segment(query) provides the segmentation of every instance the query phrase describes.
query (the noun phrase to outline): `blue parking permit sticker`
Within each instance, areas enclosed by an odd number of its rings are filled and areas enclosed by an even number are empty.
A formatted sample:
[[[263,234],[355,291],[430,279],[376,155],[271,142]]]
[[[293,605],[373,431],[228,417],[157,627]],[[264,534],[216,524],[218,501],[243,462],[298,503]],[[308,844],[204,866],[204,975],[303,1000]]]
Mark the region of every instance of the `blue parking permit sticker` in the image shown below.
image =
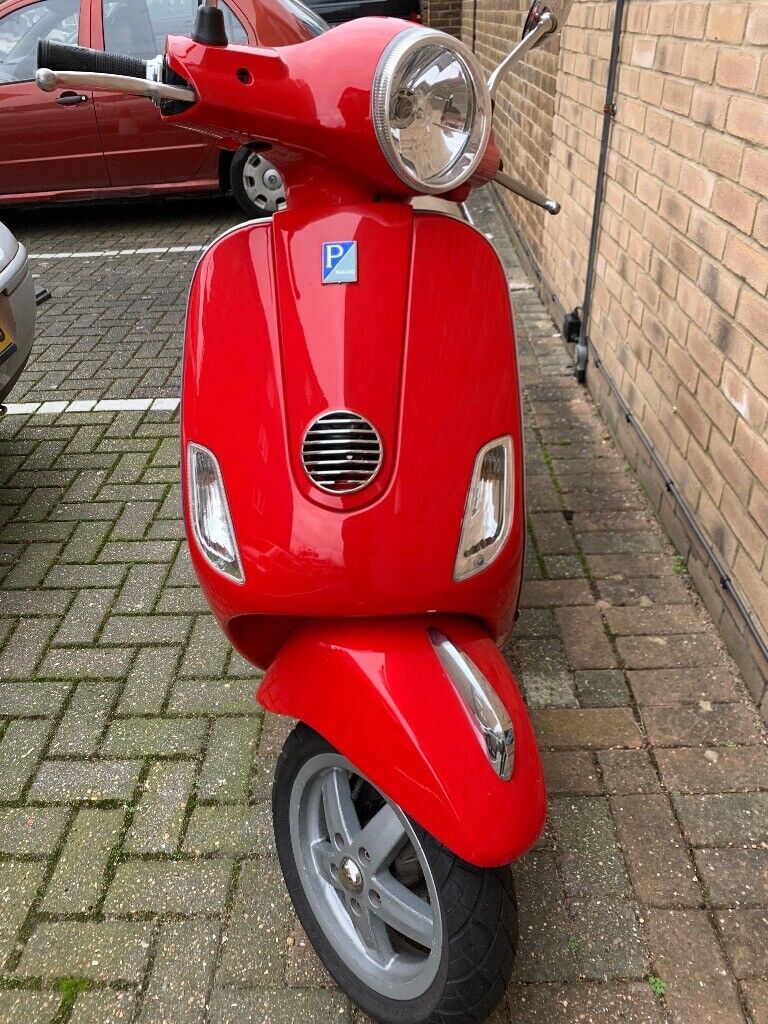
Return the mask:
[[[357,243],[353,241],[323,242],[322,251],[322,284],[328,284],[353,283],[357,281]]]

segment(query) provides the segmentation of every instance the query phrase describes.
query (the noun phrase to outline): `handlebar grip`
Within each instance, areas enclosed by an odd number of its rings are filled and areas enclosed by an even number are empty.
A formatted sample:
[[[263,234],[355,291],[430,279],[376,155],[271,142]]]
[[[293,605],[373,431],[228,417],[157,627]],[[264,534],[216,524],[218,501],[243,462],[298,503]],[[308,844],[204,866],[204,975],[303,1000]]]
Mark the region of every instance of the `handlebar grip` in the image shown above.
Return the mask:
[[[42,38],[38,43],[38,68],[45,68],[55,71],[69,71],[118,75],[144,80],[147,74],[147,62],[141,59],[78,46],[56,43]]]

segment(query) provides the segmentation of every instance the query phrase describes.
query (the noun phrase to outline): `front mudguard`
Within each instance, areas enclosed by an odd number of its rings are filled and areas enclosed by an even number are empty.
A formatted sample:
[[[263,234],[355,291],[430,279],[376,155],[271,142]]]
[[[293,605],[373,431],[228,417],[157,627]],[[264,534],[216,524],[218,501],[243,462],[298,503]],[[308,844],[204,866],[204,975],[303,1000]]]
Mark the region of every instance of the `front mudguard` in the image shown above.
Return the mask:
[[[297,630],[283,647],[261,684],[256,698],[267,710],[297,718],[312,727],[354,764],[366,778],[455,854],[477,866],[492,867],[510,863],[532,846],[542,829],[546,811],[546,796],[540,758],[529,717],[508,666],[485,630],[471,619],[438,616],[396,619],[316,621]],[[457,692],[439,660],[427,632],[431,626],[440,630],[475,663],[489,681],[510,714],[515,732],[515,765],[510,781],[502,781],[493,769]]]

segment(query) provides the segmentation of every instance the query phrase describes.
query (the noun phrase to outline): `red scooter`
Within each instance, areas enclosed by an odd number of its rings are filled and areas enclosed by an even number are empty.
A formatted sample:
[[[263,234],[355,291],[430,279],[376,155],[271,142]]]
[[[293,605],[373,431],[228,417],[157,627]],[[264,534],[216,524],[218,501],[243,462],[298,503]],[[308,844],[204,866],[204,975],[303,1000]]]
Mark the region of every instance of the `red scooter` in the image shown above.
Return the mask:
[[[183,489],[190,553],[209,603],[233,646],[266,673],[256,696],[267,710],[299,719],[279,758],[273,790],[274,829],[280,863],[300,921],[327,969],[357,1004],[385,1024],[481,1021],[501,999],[512,967],[517,939],[516,906],[509,865],[534,843],[543,825],[546,803],[540,759],[526,709],[499,647],[512,631],[521,583],[524,541],[523,457],[520,394],[508,284],[498,256],[483,234],[424,195],[462,202],[473,187],[494,178],[554,212],[556,206],[503,175],[491,131],[492,96],[508,67],[554,28],[554,17],[537,1],[520,44],[486,84],[472,51],[448,35],[394,19],[361,19],[281,50],[228,46],[221,12],[210,2],[200,7],[193,38],[169,37],[165,55],[152,62],[43,42],[39,53],[41,86],[122,90],[153,98],[172,122],[214,135],[231,147],[266,148],[285,179],[289,207],[268,220],[245,223],[225,233],[207,250],[194,275],[188,307],[182,402]]]

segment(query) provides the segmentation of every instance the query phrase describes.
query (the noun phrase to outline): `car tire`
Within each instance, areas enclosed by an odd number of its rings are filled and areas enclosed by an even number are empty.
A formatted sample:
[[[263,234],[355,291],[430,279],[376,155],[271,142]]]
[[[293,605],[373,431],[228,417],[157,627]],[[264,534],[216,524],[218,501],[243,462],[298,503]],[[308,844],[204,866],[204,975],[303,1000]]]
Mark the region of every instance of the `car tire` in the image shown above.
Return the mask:
[[[248,147],[243,147],[235,153],[230,166],[230,184],[235,198],[244,212],[251,218],[260,218],[269,217],[286,207],[286,196],[282,177],[276,167],[266,159],[263,154]]]
[[[344,757],[308,726],[299,723],[287,739],[277,765],[272,798],[276,846],[286,885],[304,930],[329,973],[356,1004],[379,1024],[455,1024],[484,1021],[504,997],[515,959],[518,935],[516,898],[510,868],[481,869],[458,858],[361,777]],[[415,929],[409,937],[391,924],[402,920]],[[348,836],[345,840],[333,827],[340,821]]]

